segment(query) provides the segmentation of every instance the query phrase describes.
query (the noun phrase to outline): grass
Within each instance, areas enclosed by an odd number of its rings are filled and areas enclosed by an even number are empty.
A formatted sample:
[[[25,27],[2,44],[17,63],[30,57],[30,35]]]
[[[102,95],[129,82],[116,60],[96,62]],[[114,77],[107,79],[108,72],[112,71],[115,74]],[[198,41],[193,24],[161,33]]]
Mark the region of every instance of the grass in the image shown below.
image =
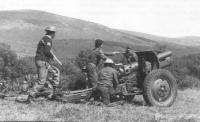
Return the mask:
[[[17,121],[21,120],[25,121],[29,120],[30,121],[58,121],[81,122],[95,122],[93,121],[102,122],[135,122],[133,121],[140,122],[195,122],[200,121],[200,92],[197,90],[193,90],[189,89],[184,91],[179,91],[176,101],[172,107],[166,108],[162,108],[145,106],[143,100],[141,96],[137,96],[132,103],[129,104],[127,103],[123,105],[118,105],[114,107],[107,107],[90,105],[81,103],[79,104],[66,103],[62,103],[50,101],[43,101],[35,103],[27,104],[15,103],[17,102],[6,100],[0,100],[0,121],[10,121],[14,120]]]

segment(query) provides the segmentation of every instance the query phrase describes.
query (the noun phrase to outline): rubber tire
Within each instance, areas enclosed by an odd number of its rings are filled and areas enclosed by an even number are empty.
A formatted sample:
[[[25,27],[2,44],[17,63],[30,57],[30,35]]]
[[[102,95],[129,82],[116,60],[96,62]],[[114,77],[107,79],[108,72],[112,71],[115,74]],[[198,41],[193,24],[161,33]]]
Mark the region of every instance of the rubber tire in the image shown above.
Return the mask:
[[[152,71],[146,76],[146,77],[143,84],[143,96],[146,103],[151,106],[166,107],[167,107],[171,106],[174,102],[176,98],[177,94],[177,84],[176,80],[172,74],[168,70],[162,69],[156,69]],[[163,76],[167,78],[169,80],[167,80],[169,85],[171,89],[171,93],[169,97],[169,98],[164,101],[160,102],[155,99],[152,93],[151,89],[151,85],[154,81],[160,77],[164,77]]]

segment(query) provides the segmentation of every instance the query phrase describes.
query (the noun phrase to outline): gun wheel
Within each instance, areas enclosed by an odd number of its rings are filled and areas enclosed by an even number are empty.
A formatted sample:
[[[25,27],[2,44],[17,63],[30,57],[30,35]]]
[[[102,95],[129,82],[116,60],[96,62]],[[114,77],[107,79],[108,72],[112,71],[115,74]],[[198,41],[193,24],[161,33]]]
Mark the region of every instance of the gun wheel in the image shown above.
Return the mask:
[[[149,73],[145,79],[144,84],[144,91],[143,95],[144,99],[148,105],[155,106],[164,107],[171,106],[173,103],[177,95],[177,85],[176,80],[172,74],[167,70],[163,69],[156,69]]]

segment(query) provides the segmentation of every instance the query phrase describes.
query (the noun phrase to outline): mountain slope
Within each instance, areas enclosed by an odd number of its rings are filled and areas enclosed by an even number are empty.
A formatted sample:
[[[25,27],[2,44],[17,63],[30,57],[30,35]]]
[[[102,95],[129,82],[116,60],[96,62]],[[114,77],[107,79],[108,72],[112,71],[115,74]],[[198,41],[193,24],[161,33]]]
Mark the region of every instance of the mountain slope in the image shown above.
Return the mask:
[[[48,12],[29,10],[22,10],[20,11],[1,11],[0,14],[0,42],[4,42],[10,44],[13,49],[18,53],[22,55],[34,55],[37,43],[44,33],[43,28],[49,25],[51,25],[56,26],[58,30],[56,38],[56,40],[61,40],[66,39],[66,41],[70,41],[70,39],[74,39],[93,40],[97,38],[100,38],[106,41],[123,42],[128,44],[141,45],[150,46],[154,45],[154,41],[150,42],[146,42],[146,41],[135,38],[135,37],[125,33],[119,32],[121,31],[116,30],[94,23],[81,20],[75,19],[54,14],[48,13]]]
[[[136,38],[140,37],[138,38],[142,37],[147,39],[152,40],[159,42],[176,44],[189,47],[195,47],[200,46],[200,37],[196,36],[189,36],[176,38],[172,38],[164,37],[153,35],[143,33],[130,31],[124,30],[118,30],[120,31],[131,35],[136,37]]]
[[[175,44],[167,41],[159,41],[152,38],[146,38],[145,34],[143,35],[135,35],[132,33],[121,31],[114,29],[95,23],[63,16],[41,11],[29,10],[21,10],[19,11],[0,11],[0,41],[11,45],[11,48],[15,51],[21,56],[27,56],[25,55],[31,56],[35,55],[36,46],[38,42],[44,34],[44,28],[49,25],[56,26],[57,30],[55,41],[53,42],[55,51],[59,58],[66,58],[66,57],[70,58],[76,56],[80,50],[87,48],[91,49],[94,45],[94,40],[98,38],[103,39],[105,42],[104,50],[107,51],[120,50],[124,50],[125,46],[129,46],[136,50],[150,50],[155,45],[159,43],[166,44],[168,48],[174,50],[177,55],[181,54],[182,50],[186,51],[187,50],[191,50],[186,46]],[[198,50],[192,49],[191,53],[194,53]]]

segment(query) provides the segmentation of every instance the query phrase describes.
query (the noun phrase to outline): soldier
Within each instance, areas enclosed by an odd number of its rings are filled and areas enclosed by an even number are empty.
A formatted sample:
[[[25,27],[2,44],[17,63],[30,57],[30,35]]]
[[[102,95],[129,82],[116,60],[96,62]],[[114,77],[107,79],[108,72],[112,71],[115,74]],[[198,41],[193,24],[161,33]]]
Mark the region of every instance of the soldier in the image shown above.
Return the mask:
[[[33,88],[33,92],[31,94],[32,97],[35,97],[35,94],[39,92],[43,92],[48,89],[45,87],[47,83],[46,81],[48,73],[54,74],[53,75],[53,79],[51,81],[51,85],[52,85],[54,89],[59,85],[59,73],[58,69],[51,65],[51,61],[57,60],[57,59],[51,50],[52,48],[52,39],[54,39],[56,30],[55,27],[51,26],[45,28],[46,33],[44,37],[40,40],[37,46],[37,49],[35,58],[35,62],[37,69],[38,79]],[[60,63],[61,65],[61,62],[57,62]],[[52,93],[51,94],[52,96]]]
[[[106,59],[104,63],[104,67],[99,73],[99,77],[98,81],[99,80],[97,84],[97,92],[100,96],[102,98],[102,102],[106,105],[108,105],[109,104],[112,97],[115,93],[115,89],[116,89],[119,82],[118,81],[117,71],[113,68],[114,64],[114,62],[110,59]]]
[[[130,47],[127,47],[125,52],[123,53],[125,58],[123,59],[126,59],[122,62],[125,64],[129,64],[134,62],[137,61],[137,54],[136,56],[135,52],[132,51]]]
[[[98,68],[101,60],[106,60],[107,56],[112,56],[119,53],[119,52],[104,53],[102,50],[103,42],[101,39],[96,39],[95,42],[95,47],[90,54],[88,58],[89,58],[88,65],[87,63],[86,69],[88,80],[88,87],[91,88],[95,88],[97,85],[98,76],[97,73],[98,75],[97,70],[97,66]]]

